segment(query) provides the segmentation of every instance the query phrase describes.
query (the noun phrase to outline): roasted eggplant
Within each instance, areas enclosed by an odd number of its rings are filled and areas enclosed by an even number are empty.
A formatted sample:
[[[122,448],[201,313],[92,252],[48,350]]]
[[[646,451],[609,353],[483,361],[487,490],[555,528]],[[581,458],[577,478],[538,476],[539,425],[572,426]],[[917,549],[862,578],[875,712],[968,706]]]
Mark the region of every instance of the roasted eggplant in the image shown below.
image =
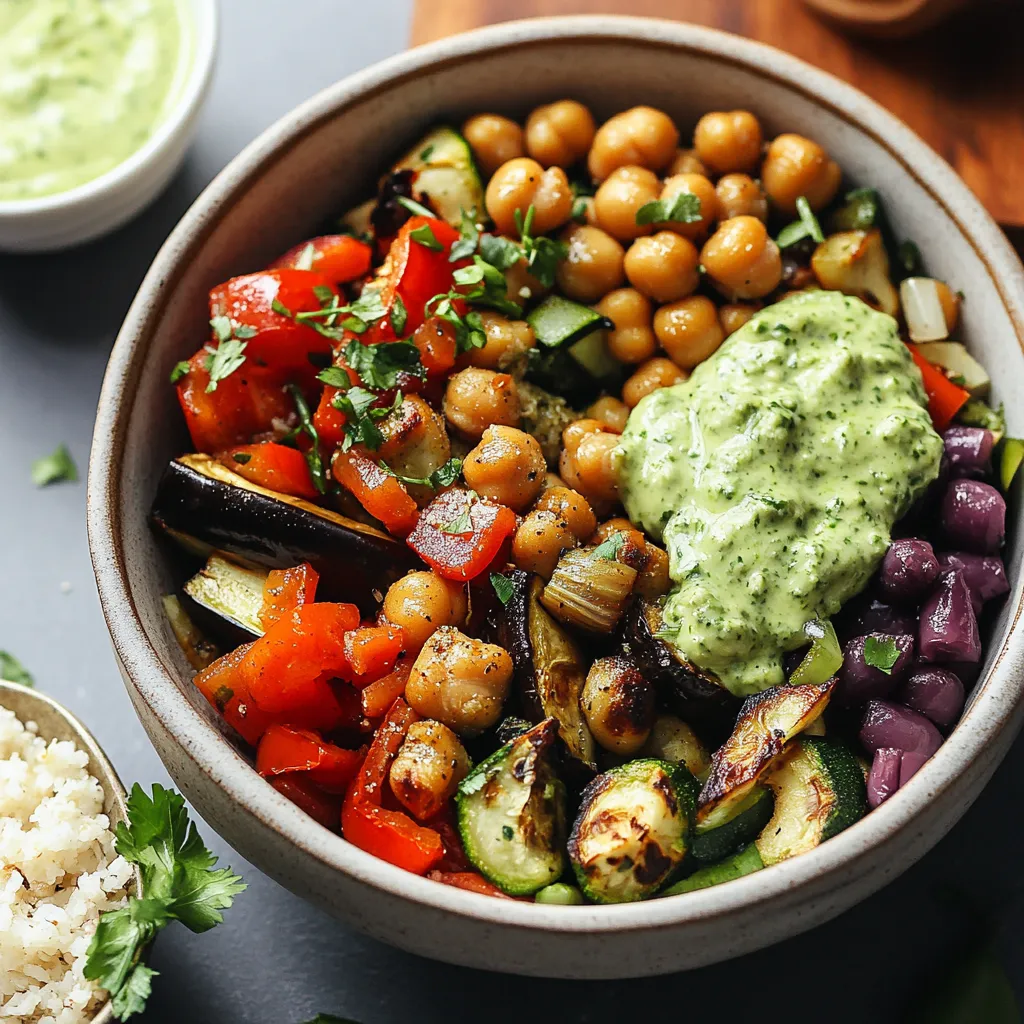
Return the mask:
[[[184,584],[184,593],[201,608],[219,617],[245,634],[243,642],[263,634],[264,629],[260,620],[266,572],[243,566],[215,551],[208,558],[205,566]]]
[[[193,554],[207,555],[213,548],[269,568],[284,568],[308,560],[321,576],[318,596],[325,600],[346,601],[357,604],[365,615],[375,614],[377,602],[373,593],[383,594],[394,581],[419,564],[407,547],[382,531],[297,498],[269,491],[244,479],[208,455],[191,454],[171,462],[158,487],[152,511],[153,522]]]

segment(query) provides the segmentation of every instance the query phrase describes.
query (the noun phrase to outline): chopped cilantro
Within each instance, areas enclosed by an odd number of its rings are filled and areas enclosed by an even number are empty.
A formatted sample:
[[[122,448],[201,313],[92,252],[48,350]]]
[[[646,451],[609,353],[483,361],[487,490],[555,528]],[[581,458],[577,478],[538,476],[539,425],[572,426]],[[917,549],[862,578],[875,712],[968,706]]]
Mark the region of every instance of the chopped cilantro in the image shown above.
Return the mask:
[[[897,252],[897,259],[905,276],[920,276],[923,272],[923,260],[918,246],[911,240],[906,240],[899,245]]]
[[[571,214],[571,219],[582,223],[586,221],[587,215],[588,205],[585,200],[585,197],[579,196],[574,201]]]
[[[452,520],[440,527],[440,531],[447,534],[466,534],[471,533],[473,529],[469,505],[461,513]]]
[[[407,310],[401,295],[396,292],[394,296],[390,316],[391,327],[396,336],[400,337],[404,332],[407,320]]]
[[[695,223],[701,221],[701,202],[699,196],[689,192],[681,192],[676,195],[665,199],[654,200],[644,204],[637,210],[635,220],[638,225],[645,225],[657,223]]]
[[[796,205],[799,218],[782,229],[776,239],[777,244],[782,248],[786,248],[808,237],[818,244],[824,241],[824,235],[819,223],[808,202],[804,196],[799,196],[796,201]]]
[[[56,482],[76,482],[78,478],[77,468],[69,451],[65,444],[59,444],[52,454],[40,458],[34,461],[31,468],[31,478],[34,485],[38,487],[43,487]]]
[[[568,256],[568,247],[565,243],[542,236],[534,237],[531,232],[536,209],[532,205],[528,208],[525,218],[521,217],[520,212],[516,210],[515,221],[521,237],[522,253],[529,270],[538,281],[546,287],[551,287],[554,283],[557,265]]]
[[[420,152],[419,157],[422,162],[428,162],[435,148],[433,144],[427,146]]]
[[[241,452],[237,452],[232,454],[233,461],[243,465],[248,463],[252,457],[252,453]]]
[[[294,384],[288,384],[286,389],[292,397],[295,404],[301,430],[306,434],[311,443],[309,448],[304,454],[314,485],[319,493],[323,494],[327,492],[329,480],[320,451],[319,435],[314,423],[309,406],[300,388]]]
[[[177,362],[170,373],[170,384],[176,384],[190,372],[190,363],[184,360]]]
[[[344,360],[358,376],[367,389],[381,391],[393,389],[400,383],[400,375],[404,373],[423,378],[427,375],[421,361],[419,351],[411,342],[403,341],[389,342],[367,345],[358,340],[353,340],[344,349]],[[336,383],[321,374],[319,379],[336,387],[348,387],[347,383]],[[346,376],[343,369],[338,371]]]
[[[507,606],[514,595],[515,588],[513,582],[506,576],[496,572],[490,574],[490,581],[495,592],[499,600],[503,606]]]
[[[0,650],[0,679],[29,687],[34,685],[34,678],[15,656],[4,650]]]
[[[332,366],[323,370],[317,375],[317,379],[321,382],[329,386],[343,390],[347,390],[352,385],[352,381],[345,369],[338,367]]]
[[[457,480],[461,472],[463,460],[457,457],[453,457],[427,477],[415,477],[407,476],[397,473],[382,461],[378,464],[384,471],[404,483],[412,485],[428,486],[435,490],[449,486]]]
[[[515,835],[513,828],[509,825],[502,825],[502,836],[505,841],[511,841]]]
[[[523,258],[523,252],[517,243],[510,239],[485,233],[479,240],[480,255],[483,260],[499,270],[503,271],[512,267]]]
[[[867,665],[878,669],[887,675],[891,675],[892,670],[900,656],[901,652],[894,640],[888,637],[880,639],[873,636],[867,636],[864,643],[864,660]]]
[[[590,557],[596,559],[602,559],[612,561],[617,559],[618,554],[625,542],[625,535],[620,532],[612,535],[596,547],[591,553]]]
[[[216,349],[211,351],[203,364],[209,375],[209,381],[205,389],[207,393],[215,391],[220,381],[225,379],[242,366],[245,360],[246,341],[240,341],[236,338],[232,337],[221,341]]]
[[[460,239],[453,243],[449,255],[449,262],[453,263],[472,256],[477,249],[479,234],[475,219],[475,210],[468,213],[463,209],[461,213],[460,232]]]
[[[403,400],[401,392],[397,392],[393,405],[381,407],[375,406],[381,395],[358,386],[349,389],[334,396],[332,403],[334,407],[345,414],[346,420],[344,425],[345,437],[342,444],[342,450],[347,451],[355,444],[360,444],[372,451],[379,449],[384,440],[384,436],[376,423],[400,408]]]
[[[442,251],[444,246],[437,238],[429,224],[423,224],[410,232],[410,237],[413,241],[430,250],[435,251]]]

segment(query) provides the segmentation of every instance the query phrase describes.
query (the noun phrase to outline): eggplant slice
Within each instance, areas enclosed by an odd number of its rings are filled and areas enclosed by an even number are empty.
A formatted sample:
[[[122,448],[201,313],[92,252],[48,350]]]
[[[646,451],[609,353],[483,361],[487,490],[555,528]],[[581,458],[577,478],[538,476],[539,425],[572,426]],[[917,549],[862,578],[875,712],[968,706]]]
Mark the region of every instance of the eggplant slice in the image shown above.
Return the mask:
[[[308,561],[320,575],[318,598],[353,603],[365,614],[375,614],[379,598],[395,580],[420,564],[407,546],[380,530],[298,498],[267,490],[241,477],[206,454],[189,454],[172,461],[160,482],[152,509],[152,521],[189,552],[204,557],[216,549],[268,568],[284,568]]]
[[[594,741],[580,708],[580,699],[589,665],[572,637],[543,607],[540,600],[544,587],[543,578],[516,569],[507,575],[513,585],[513,595],[503,609],[498,609],[497,640],[510,654],[514,663],[516,684],[527,715],[538,721],[548,718],[555,718],[559,725],[559,734],[571,756],[591,770],[596,770]]]

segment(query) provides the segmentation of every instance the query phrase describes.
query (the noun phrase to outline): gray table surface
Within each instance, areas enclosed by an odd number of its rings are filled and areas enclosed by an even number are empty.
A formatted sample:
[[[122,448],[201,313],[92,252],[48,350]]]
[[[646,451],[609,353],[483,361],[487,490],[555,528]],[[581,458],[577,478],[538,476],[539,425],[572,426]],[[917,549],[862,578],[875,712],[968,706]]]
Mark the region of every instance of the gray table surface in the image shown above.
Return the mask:
[[[595,983],[531,980],[450,967],[396,951],[344,928],[259,873],[207,828],[203,832],[213,850],[250,883],[223,925],[198,938],[175,925],[161,935],[151,961],[159,972],[147,1022],[296,1024],[327,1011],[367,1024],[413,1021],[618,1021],[627,1015],[728,1015],[729,1019],[785,1020],[795,1015],[838,1022],[899,1020],[905,1000],[955,959],[969,914],[994,912],[1002,922],[998,950],[1014,983],[1024,995],[1024,944],[1012,928],[1022,906],[1019,809],[1024,803],[1024,745],[1018,743],[982,797],[941,844],[898,881],[827,926],[739,961],[656,980]],[[129,783],[168,780],[131,708],[115,667],[96,596],[86,543],[84,483],[34,490],[28,477],[32,460],[66,441],[84,472],[102,374],[114,335],[147,266],[174,223],[210,178],[253,136],[299,101],[334,80],[405,47],[410,14],[408,0],[222,0],[222,45],[213,90],[188,162],[163,196],[133,223],[106,240],[55,256],[0,256],[0,463],[4,479],[0,509],[0,647],[20,656],[42,688],[82,715]]]

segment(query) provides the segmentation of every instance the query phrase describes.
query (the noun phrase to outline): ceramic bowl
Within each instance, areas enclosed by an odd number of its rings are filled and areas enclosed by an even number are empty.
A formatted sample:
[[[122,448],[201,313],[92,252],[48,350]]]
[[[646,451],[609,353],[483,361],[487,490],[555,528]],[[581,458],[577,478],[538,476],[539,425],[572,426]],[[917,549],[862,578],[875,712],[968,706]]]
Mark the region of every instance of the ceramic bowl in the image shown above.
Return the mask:
[[[262,781],[221,732],[215,717],[189,682],[191,672],[166,623],[159,598],[173,586],[169,564],[146,523],[148,510],[162,468],[188,445],[168,373],[206,335],[207,289],[229,276],[258,268],[316,228],[325,216],[363,198],[381,167],[432,121],[493,109],[521,116],[539,102],[572,95],[589,104],[599,118],[641,102],[667,110],[687,134],[701,112],[742,107],[757,111],[768,134],[797,130],[824,144],[853,182],[881,187],[897,234],[917,240],[934,273],[965,292],[965,333],[995,382],[995,400],[1006,402],[1013,434],[1024,432],[1024,271],[1001,232],[952,170],[902,123],[845,83],[767,46],[690,25],[641,19],[588,17],[517,22],[466,34],[385,61],[331,87],[294,110],[238,156],[202,195],[165,244],[141,287],[115,345],[102,392],[90,469],[89,528],[100,597],[131,700],[173,778],[209,823],[243,854],[281,883],[379,939],[418,953],[478,968],[570,978],[635,976],[676,971],[744,953],[819,924],[895,878],[940,839],[977,795],[1019,730],[1024,669],[1020,617],[1022,575],[1018,547],[1010,547],[1012,592],[988,642],[985,669],[969,709],[950,739],[906,788],[861,821],[811,853],[716,888],[640,904],[567,908],[493,899],[446,887],[407,873],[356,849],[316,824]],[[1021,509],[1012,502],[1011,537],[1019,536]]]
[[[171,87],[178,93],[174,105],[143,146],[105,174],[74,188],[54,194],[23,200],[0,200],[0,250],[37,252],[56,250],[91,240],[118,228],[146,206],[161,192],[182,163],[195,130],[198,115],[208,90],[215,61],[218,23],[216,0],[177,0],[185,23],[183,52],[179,65],[179,81]]]

